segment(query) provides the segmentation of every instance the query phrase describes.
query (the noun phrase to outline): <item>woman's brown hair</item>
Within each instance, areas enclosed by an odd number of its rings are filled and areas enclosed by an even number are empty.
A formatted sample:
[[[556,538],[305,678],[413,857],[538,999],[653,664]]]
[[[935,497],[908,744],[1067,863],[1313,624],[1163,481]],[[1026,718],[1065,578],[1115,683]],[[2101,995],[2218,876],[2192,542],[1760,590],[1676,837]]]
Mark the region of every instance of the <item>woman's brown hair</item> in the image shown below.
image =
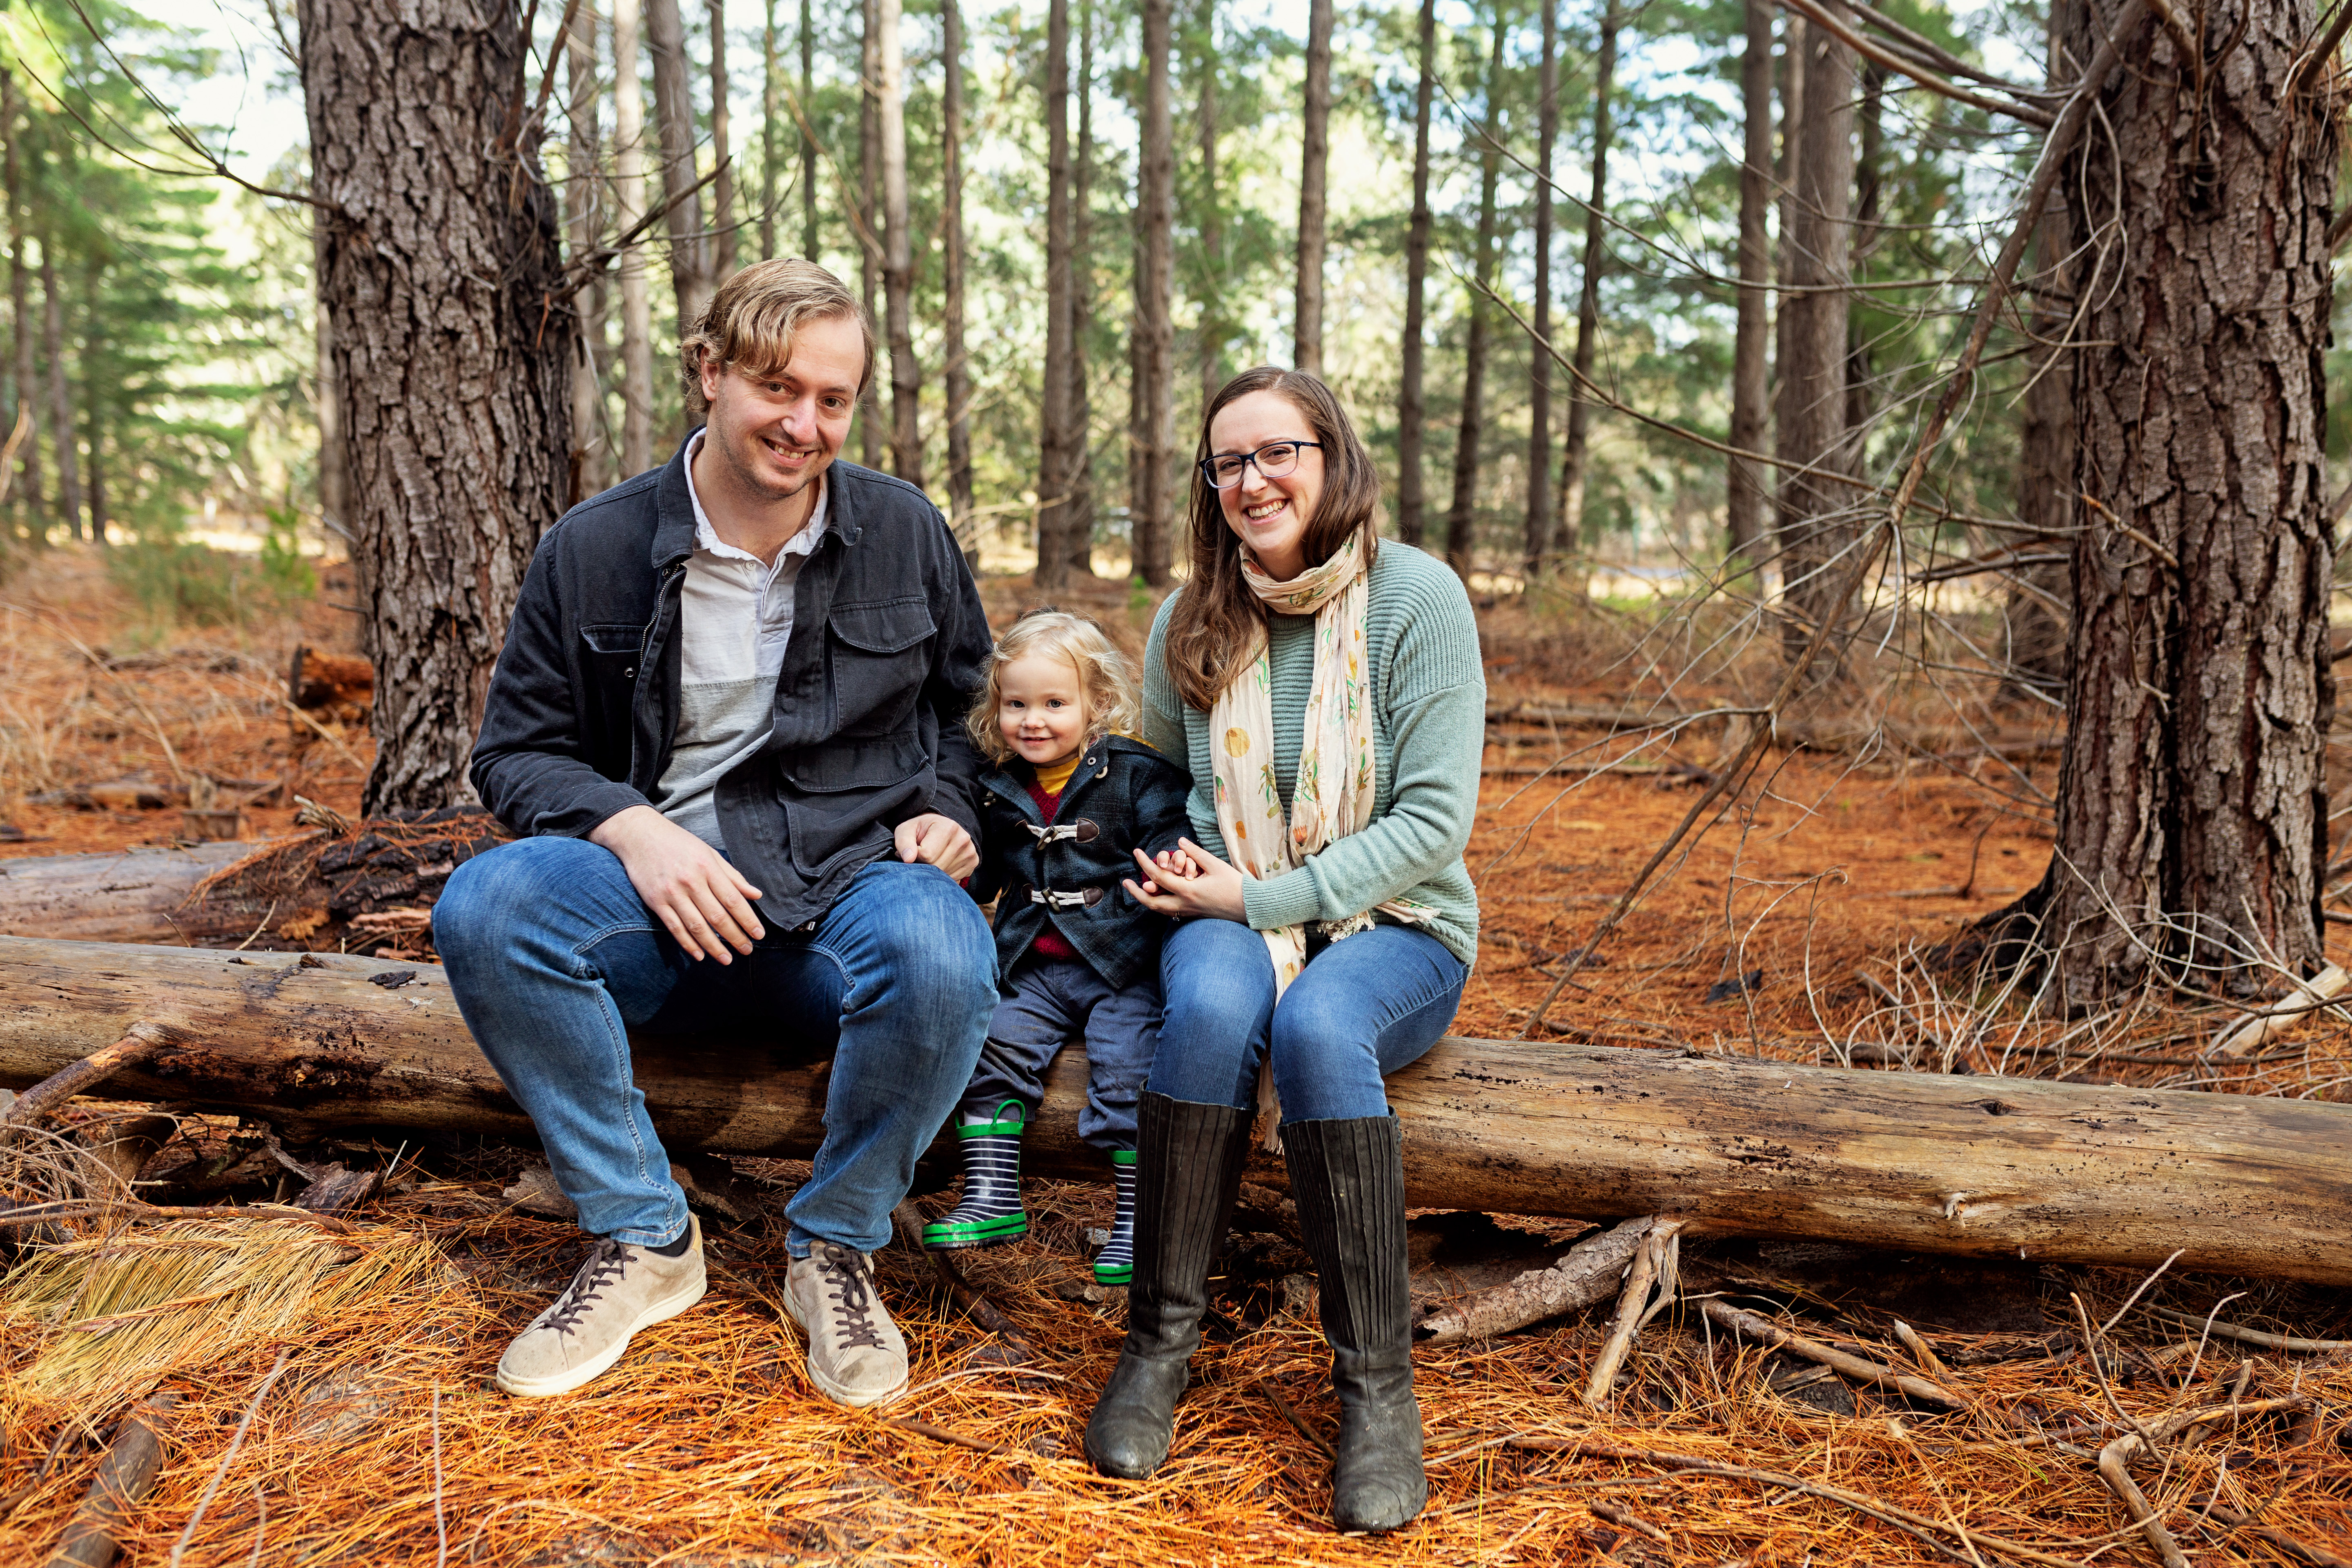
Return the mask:
[[[1241,542],[1227,524],[1217,495],[1200,466],[1211,454],[1211,433],[1216,415],[1240,398],[1260,392],[1274,392],[1293,405],[1305,418],[1325,467],[1324,485],[1302,542],[1307,567],[1321,565],[1354,533],[1368,568],[1376,552],[1380,487],[1376,469],[1339,398],[1319,377],[1308,372],[1260,365],[1237,374],[1218,392],[1204,412],[1192,474],[1190,508],[1190,577],[1171,610],[1164,651],[1170,676],[1186,706],[1207,711],[1255,650],[1267,611],[1242,576]]]

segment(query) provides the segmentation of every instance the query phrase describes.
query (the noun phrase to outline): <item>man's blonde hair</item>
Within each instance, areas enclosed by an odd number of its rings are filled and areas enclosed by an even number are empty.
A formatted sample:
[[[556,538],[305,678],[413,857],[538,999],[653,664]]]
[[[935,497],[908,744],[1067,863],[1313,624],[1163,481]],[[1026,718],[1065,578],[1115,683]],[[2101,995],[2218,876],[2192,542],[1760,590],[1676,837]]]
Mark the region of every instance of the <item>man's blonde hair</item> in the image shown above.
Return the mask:
[[[974,745],[993,764],[1002,766],[1015,754],[1003,739],[998,721],[1003,668],[1016,659],[1035,655],[1063,658],[1078,675],[1087,720],[1087,745],[1108,734],[1133,732],[1139,721],[1140,698],[1135,667],[1091,618],[1045,605],[1023,614],[998,640],[986,666],[984,690],[967,713],[966,729]]]
[[[705,312],[680,342],[681,387],[687,410],[698,418],[709,412],[701,384],[701,369],[706,361],[756,375],[780,371],[790,362],[796,331],[806,322],[848,320],[857,323],[863,342],[863,363],[858,389],[861,403],[874,377],[877,349],[875,331],[856,297],[840,279],[815,263],[801,258],[776,258],[739,269],[718,289]]]

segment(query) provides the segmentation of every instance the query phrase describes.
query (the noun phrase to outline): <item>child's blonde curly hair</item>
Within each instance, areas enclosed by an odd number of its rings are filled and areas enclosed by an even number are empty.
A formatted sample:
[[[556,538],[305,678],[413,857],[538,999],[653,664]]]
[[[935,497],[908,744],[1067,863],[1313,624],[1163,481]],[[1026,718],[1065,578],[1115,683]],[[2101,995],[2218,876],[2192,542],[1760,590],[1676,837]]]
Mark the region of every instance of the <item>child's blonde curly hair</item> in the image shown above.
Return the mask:
[[[1015,754],[1003,739],[997,714],[1002,701],[1001,671],[1009,662],[1036,654],[1057,657],[1070,663],[1078,676],[1086,712],[1087,746],[1108,734],[1134,732],[1139,721],[1140,697],[1136,668],[1090,617],[1043,605],[1024,613],[1000,637],[986,666],[984,689],[966,715],[966,731],[977,749],[992,764],[1002,766]]]

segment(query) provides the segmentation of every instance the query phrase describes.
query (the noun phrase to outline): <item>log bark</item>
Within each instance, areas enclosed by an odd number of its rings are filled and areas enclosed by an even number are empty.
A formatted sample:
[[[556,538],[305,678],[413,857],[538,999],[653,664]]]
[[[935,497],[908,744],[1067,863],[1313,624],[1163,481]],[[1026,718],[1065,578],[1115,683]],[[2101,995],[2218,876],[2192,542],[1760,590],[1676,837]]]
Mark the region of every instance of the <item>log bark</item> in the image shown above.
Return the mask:
[[[238,900],[223,900],[224,907],[191,922],[180,911],[203,879],[256,852],[263,845],[234,841],[201,844],[185,849],[139,847],[110,854],[62,856],[0,861],[0,935],[73,941],[168,943],[251,930],[267,916],[267,900],[249,908]]]
[[[2352,1284],[2352,1109],[2311,1101],[2012,1079],[1853,1071],[1657,1051],[1452,1038],[1389,1080],[1389,1096],[1404,1123],[1407,1195],[1415,1205],[1588,1216],[1668,1211],[1688,1220],[1690,1233],[1801,1236],[1933,1251],[2151,1268],[2179,1248],[2177,1268]],[[299,1133],[334,1125],[529,1137],[530,1129],[470,1039],[438,969],[333,955],[287,956],[0,938],[0,1086],[24,1088],[120,1037],[142,1018],[194,1039],[115,1078],[111,1094],[247,1110]],[[747,1077],[743,1039],[638,1037],[638,1079],[671,1151],[807,1157],[822,1136],[824,1071],[772,1041],[773,1066]],[[1099,1176],[1101,1156],[1076,1138],[1087,1068],[1066,1050],[1050,1071],[1046,1101],[1024,1150],[1032,1171]],[[1278,1162],[1252,1177],[1280,1184]]]

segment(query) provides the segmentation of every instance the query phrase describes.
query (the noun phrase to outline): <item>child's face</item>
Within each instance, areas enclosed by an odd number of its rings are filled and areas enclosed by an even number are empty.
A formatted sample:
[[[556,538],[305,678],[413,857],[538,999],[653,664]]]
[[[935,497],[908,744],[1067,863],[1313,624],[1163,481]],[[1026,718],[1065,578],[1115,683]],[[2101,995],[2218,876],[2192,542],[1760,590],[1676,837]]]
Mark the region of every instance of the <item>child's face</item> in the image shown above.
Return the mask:
[[[1055,764],[1078,752],[1087,731],[1087,717],[1078,669],[1067,659],[1049,654],[1031,654],[1008,661],[998,673],[998,721],[1004,742],[1033,766]]]

